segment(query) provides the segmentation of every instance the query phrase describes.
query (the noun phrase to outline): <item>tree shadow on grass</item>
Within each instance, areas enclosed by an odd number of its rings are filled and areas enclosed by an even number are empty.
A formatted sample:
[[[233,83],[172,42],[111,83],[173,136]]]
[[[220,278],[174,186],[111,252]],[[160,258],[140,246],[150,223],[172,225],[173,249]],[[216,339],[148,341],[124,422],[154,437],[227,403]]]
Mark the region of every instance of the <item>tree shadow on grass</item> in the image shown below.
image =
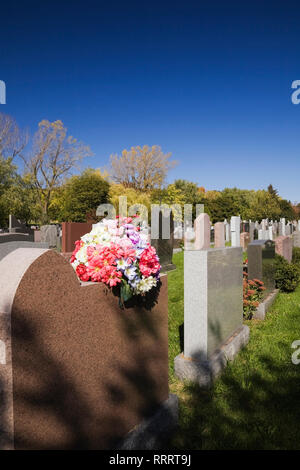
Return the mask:
[[[210,390],[203,390],[196,385],[185,383],[183,394],[185,399],[180,406],[181,423],[179,431],[174,440],[170,443],[171,447],[183,449],[246,449],[250,450],[261,449],[299,449],[300,417],[300,402],[299,398],[300,382],[300,367],[287,361],[283,364],[276,362],[270,355],[260,355],[258,359],[260,363],[260,370],[256,371],[248,365],[244,355],[240,357],[239,371],[234,364],[230,364]],[[280,347],[286,351],[286,345],[281,343]]]

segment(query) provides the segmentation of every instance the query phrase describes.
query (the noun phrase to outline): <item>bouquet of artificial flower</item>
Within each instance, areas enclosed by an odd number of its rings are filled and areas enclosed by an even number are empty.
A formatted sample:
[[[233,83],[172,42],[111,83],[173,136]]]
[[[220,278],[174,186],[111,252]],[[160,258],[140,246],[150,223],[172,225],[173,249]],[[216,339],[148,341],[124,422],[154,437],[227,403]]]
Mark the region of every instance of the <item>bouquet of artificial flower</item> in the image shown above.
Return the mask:
[[[111,287],[120,286],[120,294],[122,303],[134,295],[143,295],[157,285],[159,278],[161,268],[155,248],[150,245],[148,241],[148,235],[141,232],[140,227],[132,223],[133,219],[129,217],[123,218],[119,217],[113,220],[108,220],[104,219],[99,223],[94,225],[91,232],[83,236],[75,243],[76,247],[73,253],[70,261],[80,280],[85,282],[89,281],[98,282],[102,282]]]

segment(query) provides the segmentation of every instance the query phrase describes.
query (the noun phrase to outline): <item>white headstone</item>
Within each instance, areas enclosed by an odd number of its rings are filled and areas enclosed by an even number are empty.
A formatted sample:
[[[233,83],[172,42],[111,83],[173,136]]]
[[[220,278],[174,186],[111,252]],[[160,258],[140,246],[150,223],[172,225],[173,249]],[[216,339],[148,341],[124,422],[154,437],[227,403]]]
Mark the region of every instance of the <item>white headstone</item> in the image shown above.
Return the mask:
[[[234,247],[239,247],[240,245],[240,217],[238,216],[234,216],[232,217],[231,218],[231,224],[230,222],[231,228],[231,245]]]

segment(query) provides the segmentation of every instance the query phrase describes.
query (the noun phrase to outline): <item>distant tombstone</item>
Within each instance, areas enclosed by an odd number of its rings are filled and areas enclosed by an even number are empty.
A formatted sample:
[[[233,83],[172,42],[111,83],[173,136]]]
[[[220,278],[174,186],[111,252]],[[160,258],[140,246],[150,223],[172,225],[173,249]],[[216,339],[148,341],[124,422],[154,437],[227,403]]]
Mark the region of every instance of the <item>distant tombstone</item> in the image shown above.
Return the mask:
[[[161,264],[162,268],[162,272],[170,271],[177,268],[172,262],[173,253],[174,235],[174,226],[173,215],[172,210],[171,212],[159,210],[158,219],[158,238],[152,238],[152,229],[151,232],[151,245],[155,248]],[[167,234],[170,237],[166,238]],[[153,213],[152,216],[153,219]]]
[[[273,240],[273,227],[271,226],[269,226],[268,232],[269,230],[268,236],[269,240]]]
[[[9,217],[9,233],[28,233],[32,234],[32,232],[31,228],[27,227],[27,225],[23,222],[15,217],[15,216],[10,214]]]
[[[299,247],[300,249],[300,232],[296,231],[293,234],[292,239],[293,237],[293,246],[295,247]]]
[[[210,248],[210,220],[208,214],[204,213],[201,213],[195,220],[194,224],[195,238],[195,244],[194,246],[196,250],[205,250]]]
[[[242,232],[240,235],[240,244],[243,249],[243,251],[247,251],[248,244],[250,243],[250,236],[248,232]]]
[[[231,218],[231,224],[230,222],[231,228],[231,245],[234,247],[239,247],[240,245],[240,217],[238,216],[234,216],[232,217]]]
[[[217,248],[221,248],[225,247],[225,238],[224,227],[224,223],[220,222],[217,222],[214,227],[214,247]]]
[[[58,243],[58,237],[57,226],[55,225],[45,225],[41,226],[41,242],[48,243],[50,248],[56,248]]]
[[[300,230],[300,220],[298,220],[298,223],[297,228],[299,232]]]
[[[41,231],[39,230],[34,230],[34,242],[41,242]]]
[[[291,236],[281,236],[276,238],[275,243],[275,249],[276,253],[283,257],[290,263],[292,260],[292,255],[293,241]]]
[[[286,236],[286,227],[285,218],[281,218],[280,220],[281,224],[281,231],[280,235],[285,236]]]
[[[257,279],[264,282],[266,288],[268,292],[269,292],[275,289],[275,278],[274,280],[275,270],[274,264],[275,258],[275,243],[270,240],[256,240],[248,245],[248,279],[250,280]]]
[[[184,233],[184,249],[187,250],[193,250],[195,246],[194,247],[195,241],[195,232],[193,228],[191,227],[186,227],[186,229]]]
[[[262,230],[266,230],[267,226],[266,220],[264,218],[261,222],[261,228]]]
[[[225,240],[226,242],[230,242],[230,225],[226,220],[225,229]]]
[[[250,241],[251,243],[254,239],[255,224],[254,222],[250,222],[249,225],[249,231]]]

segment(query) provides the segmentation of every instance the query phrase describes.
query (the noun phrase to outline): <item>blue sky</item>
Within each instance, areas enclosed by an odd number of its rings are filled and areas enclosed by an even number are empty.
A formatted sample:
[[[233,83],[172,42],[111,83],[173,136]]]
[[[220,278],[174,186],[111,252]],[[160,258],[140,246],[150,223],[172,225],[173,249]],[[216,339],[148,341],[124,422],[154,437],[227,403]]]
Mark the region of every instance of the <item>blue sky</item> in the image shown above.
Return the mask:
[[[33,133],[41,119],[61,119],[73,135],[91,146],[95,156],[85,160],[85,166],[102,167],[108,163],[109,155],[136,145],[160,145],[165,152],[170,152],[179,163],[169,176],[169,181],[179,177],[193,181],[209,190],[235,186],[250,189],[266,188],[271,182],[284,198],[300,202],[299,175],[300,171],[300,106],[291,104],[291,82],[300,78],[300,5],[295,1],[204,2],[162,1],[140,2],[66,1],[11,1],[0,7],[1,22],[0,35],[0,79],[7,83],[7,105],[0,105],[0,111],[13,115],[21,126],[27,126]]]

